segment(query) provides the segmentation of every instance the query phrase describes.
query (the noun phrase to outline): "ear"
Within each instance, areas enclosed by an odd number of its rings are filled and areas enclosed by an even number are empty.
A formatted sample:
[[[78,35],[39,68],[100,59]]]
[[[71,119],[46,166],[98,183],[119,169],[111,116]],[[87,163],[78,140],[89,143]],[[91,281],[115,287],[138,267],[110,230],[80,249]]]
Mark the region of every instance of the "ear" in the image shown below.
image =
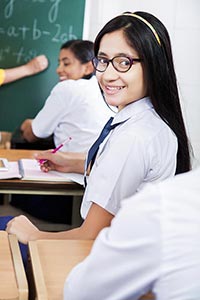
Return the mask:
[[[85,73],[84,71],[85,74],[83,75],[88,75],[94,72],[94,68],[92,62],[90,61],[86,63],[85,66]]]

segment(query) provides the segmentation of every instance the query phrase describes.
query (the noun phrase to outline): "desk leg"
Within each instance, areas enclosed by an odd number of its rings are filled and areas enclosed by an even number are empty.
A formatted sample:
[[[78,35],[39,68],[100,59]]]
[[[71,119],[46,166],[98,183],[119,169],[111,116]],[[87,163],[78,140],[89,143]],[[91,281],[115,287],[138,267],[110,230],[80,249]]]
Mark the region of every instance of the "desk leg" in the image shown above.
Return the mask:
[[[10,203],[12,195],[10,194],[3,194],[3,203],[4,205],[8,205]]]
[[[82,200],[82,196],[73,196],[73,200],[72,213],[72,228],[77,227],[81,225],[83,221],[80,214],[80,209]]]

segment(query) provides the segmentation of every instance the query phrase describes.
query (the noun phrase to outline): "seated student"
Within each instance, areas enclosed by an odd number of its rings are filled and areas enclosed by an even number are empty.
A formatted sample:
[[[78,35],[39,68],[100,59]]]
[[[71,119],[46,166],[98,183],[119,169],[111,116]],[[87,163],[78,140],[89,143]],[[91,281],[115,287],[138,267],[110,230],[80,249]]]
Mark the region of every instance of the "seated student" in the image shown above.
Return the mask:
[[[0,85],[6,84],[17,80],[22,78],[25,77],[33,75],[43,71],[44,70],[48,67],[48,61],[45,55],[40,55],[36,57],[30,60],[30,61],[23,65],[12,68],[6,69],[0,69]]]
[[[60,81],[53,89],[44,106],[34,119],[26,119],[21,125],[21,129],[23,136],[28,142],[32,142],[40,138],[46,138],[53,134],[54,138],[54,142],[57,147],[60,144],[68,137],[72,137],[72,141],[63,147],[61,151],[71,151],[76,152],[87,151],[90,146],[96,139],[104,124],[113,113],[108,107],[104,101],[94,73],[94,68],[91,61],[94,56],[93,45],[92,41],[82,40],[70,40],[61,46],[59,57],[59,63],[57,71]]]
[[[118,111],[114,119],[109,120],[105,130],[103,130],[104,137],[110,132],[106,139],[101,144],[95,160],[95,154],[98,148],[95,143],[88,153],[85,170],[89,164],[91,169],[81,208],[81,213],[84,221],[81,226],[70,230],[56,233],[41,231],[24,216],[19,216],[11,220],[7,225],[7,232],[16,234],[20,242],[26,243],[31,240],[44,239],[95,239],[100,230],[110,225],[111,221],[119,210],[122,200],[142,190],[147,183],[160,181],[179,173],[187,172],[190,168],[190,159],[188,141],[182,116],[173,61],[169,36],[165,26],[153,15],[143,12],[125,13],[116,17],[106,24],[97,36],[95,43],[95,57],[93,61],[99,83],[103,91],[108,104],[118,107]],[[45,172],[51,169],[67,172],[83,172],[84,166],[85,154],[73,153],[58,153],[53,154],[48,151],[39,153],[35,158],[48,160],[42,167]],[[89,161],[94,161],[93,168]]]
[[[92,299],[99,300],[118,299],[123,300],[127,299],[136,300],[151,290],[156,300],[200,300],[200,203],[199,199],[200,191],[200,168],[198,169],[172,178],[158,184],[151,184],[138,194],[123,201],[122,207],[113,221],[110,228],[103,229],[96,240],[89,256],[72,270],[65,283],[64,292],[64,299],[77,300],[88,300]]]

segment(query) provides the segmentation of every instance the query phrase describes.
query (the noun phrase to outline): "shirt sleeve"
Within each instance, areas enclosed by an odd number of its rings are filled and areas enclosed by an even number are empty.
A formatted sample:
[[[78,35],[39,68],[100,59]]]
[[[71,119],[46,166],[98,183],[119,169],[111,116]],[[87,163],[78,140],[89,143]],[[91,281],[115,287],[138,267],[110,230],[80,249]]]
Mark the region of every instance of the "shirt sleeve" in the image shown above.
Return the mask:
[[[0,84],[1,86],[4,82],[5,78],[5,70],[4,69],[0,69]]]
[[[113,220],[110,228],[103,229],[97,238],[94,244],[90,254],[85,260],[73,269],[66,280],[64,288],[64,299],[77,300],[96,299],[94,300],[125,299],[137,300],[141,296],[152,290],[153,284],[158,277],[160,272],[159,268],[161,259],[160,224],[160,216],[159,212],[160,208],[158,195],[148,190],[144,193],[141,193],[126,200],[118,214]]]

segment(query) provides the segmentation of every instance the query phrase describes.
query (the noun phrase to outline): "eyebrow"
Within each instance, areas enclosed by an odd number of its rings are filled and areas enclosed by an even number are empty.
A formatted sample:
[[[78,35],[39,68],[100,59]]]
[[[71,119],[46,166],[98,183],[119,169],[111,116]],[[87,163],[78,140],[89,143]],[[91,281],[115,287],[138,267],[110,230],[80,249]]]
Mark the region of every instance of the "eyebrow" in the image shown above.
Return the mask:
[[[66,57],[65,57],[61,59],[58,59],[58,63],[59,62],[63,61],[62,62],[70,61],[70,59]]]
[[[134,56],[126,53],[119,52],[121,53],[117,53],[113,56],[123,56],[128,57],[132,57]],[[98,52],[98,56],[104,56],[108,57],[108,55],[106,53],[102,52]]]

